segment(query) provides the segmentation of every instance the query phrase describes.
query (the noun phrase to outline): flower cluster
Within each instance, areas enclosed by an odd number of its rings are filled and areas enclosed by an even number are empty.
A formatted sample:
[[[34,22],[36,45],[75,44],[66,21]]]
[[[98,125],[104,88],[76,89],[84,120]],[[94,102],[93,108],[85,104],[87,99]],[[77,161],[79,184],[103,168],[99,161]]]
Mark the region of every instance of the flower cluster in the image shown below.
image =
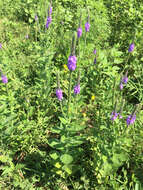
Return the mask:
[[[126,72],[126,73],[122,78],[120,82],[120,90],[124,89],[123,88],[123,84],[127,84],[128,80],[127,73],[129,72]]]
[[[59,88],[60,89],[56,89],[56,95],[59,101],[61,101],[63,98],[63,94],[61,89]]]
[[[128,51],[128,52],[132,52],[134,50],[135,46],[135,44],[133,43],[131,44],[130,45]]]
[[[77,37],[80,38],[82,34],[82,28],[80,26],[77,31]]]
[[[48,30],[50,23],[51,25],[52,19],[51,15],[52,13],[52,7],[51,4],[48,10],[48,15],[46,23],[46,27]]]
[[[3,83],[8,83],[8,78],[4,75],[2,74],[1,78]]]
[[[35,15],[35,21],[38,21],[38,17],[39,16]]]
[[[118,114],[117,112],[113,111],[111,115],[111,120],[114,121],[118,116],[120,120],[121,119],[123,118],[120,111]]]
[[[134,113],[133,115],[129,115],[126,120],[128,126],[129,125],[130,125],[134,123],[136,119],[136,115]]]
[[[93,53],[96,54],[96,49],[94,49]]]
[[[117,112],[113,111],[111,115],[111,120],[113,121],[117,118],[118,114]]]
[[[71,55],[70,57],[69,55],[68,62],[68,68],[70,71],[74,71],[76,69],[76,65],[77,59],[75,55]]]
[[[90,26],[89,22],[86,22],[85,27],[86,32],[89,32],[90,28]]]
[[[52,20],[52,19],[49,15],[47,18],[46,25],[47,30],[49,26]]]
[[[80,84],[77,84],[74,88],[74,94],[79,94],[80,92]]]

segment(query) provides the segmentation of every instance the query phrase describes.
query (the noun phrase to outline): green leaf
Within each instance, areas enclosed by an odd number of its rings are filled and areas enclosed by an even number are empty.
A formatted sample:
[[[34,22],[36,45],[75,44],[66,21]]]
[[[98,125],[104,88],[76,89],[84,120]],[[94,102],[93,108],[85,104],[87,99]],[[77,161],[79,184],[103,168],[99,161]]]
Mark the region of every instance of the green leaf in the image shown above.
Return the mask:
[[[65,144],[61,142],[57,139],[53,138],[52,138],[48,140],[48,144],[53,148],[61,150],[64,150]]]
[[[59,116],[60,121],[64,124],[67,124],[68,122],[69,121],[64,118],[60,117]]]
[[[50,157],[55,160],[57,160],[59,157],[59,153],[55,151],[50,153]]]
[[[68,154],[65,154],[61,156],[60,159],[63,163],[67,165],[68,164],[72,163],[73,159],[73,157],[72,156]]]
[[[80,125],[75,125],[67,126],[66,130],[69,131],[73,132],[77,132],[83,130],[86,126],[87,125],[82,125],[78,124]]]
[[[70,165],[65,165],[61,168],[68,173],[70,176],[72,173],[72,166]]]

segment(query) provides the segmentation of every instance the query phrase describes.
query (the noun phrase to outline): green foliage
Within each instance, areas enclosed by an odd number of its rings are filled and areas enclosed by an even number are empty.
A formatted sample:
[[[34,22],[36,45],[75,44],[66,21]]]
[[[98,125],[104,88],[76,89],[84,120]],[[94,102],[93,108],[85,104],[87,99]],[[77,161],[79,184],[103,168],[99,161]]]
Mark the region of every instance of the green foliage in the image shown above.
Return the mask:
[[[25,0],[21,1],[17,0],[0,0],[0,42],[3,46],[0,50],[0,71],[9,78],[7,84],[0,82],[0,174],[0,189],[15,189],[40,190],[44,189],[55,190],[92,190],[96,189],[111,190],[141,190],[143,187],[143,176],[142,172],[143,166],[143,137],[142,126],[143,112],[142,108],[143,98],[142,52],[143,48],[142,31],[142,11],[143,5],[142,1],[125,0],[121,1],[117,0],[113,1],[89,0],[85,1],[59,0],[52,1],[52,22],[47,30],[45,26],[48,13],[48,7],[51,1],[37,0]],[[72,34],[78,29],[81,12],[82,14],[81,24],[82,30],[82,36],[76,44],[77,65],[76,70],[72,72],[72,79],[70,72],[67,67],[67,61],[71,51]],[[57,87],[56,74],[60,72],[60,87],[63,91],[63,100],[59,102],[55,94]],[[136,104],[140,105],[136,113],[136,120],[134,124],[127,126],[126,119],[133,111]],[[75,95],[73,89],[77,82],[77,76],[80,69],[80,94]],[[128,71],[128,82],[121,91],[119,87],[123,75]],[[118,113],[121,111],[122,119],[118,118],[112,122],[111,115],[115,108]],[[90,31],[86,33],[84,28],[87,21],[88,13],[87,8],[89,9],[90,25]],[[131,42],[135,42],[135,48],[133,52],[129,53],[128,48]],[[97,52],[96,55],[92,53],[96,47]],[[125,99],[125,107],[121,110],[123,103]],[[38,21],[35,21],[35,15],[38,15]],[[93,62],[96,57],[96,64]]]

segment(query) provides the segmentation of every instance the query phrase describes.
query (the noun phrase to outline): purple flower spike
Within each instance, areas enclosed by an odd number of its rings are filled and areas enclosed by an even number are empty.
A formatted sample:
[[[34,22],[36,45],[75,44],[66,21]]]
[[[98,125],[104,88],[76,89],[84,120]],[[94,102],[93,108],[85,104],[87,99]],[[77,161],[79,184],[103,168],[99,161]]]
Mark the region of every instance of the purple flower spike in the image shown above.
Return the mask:
[[[35,21],[38,21],[38,17],[39,16],[35,15]]]
[[[8,80],[6,76],[4,75],[2,75],[1,78],[3,83],[8,83]]]
[[[80,26],[77,31],[77,37],[80,38],[82,34],[82,28]]]
[[[92,52],[95,54],[96,54],[96,49]]]
[[[50,6],[49,13],[51,16],[52,12],[52,6]]]
[[[47,17],[46,26],[47,30],[52,20],[52,18],[51,17]]]
[[[133,43],[131,44],[130,45],[128,51],[128,52],[132,52],[134,50],[135,44]]]
[[[128,80],[128,77],[126,76],[124,76],[122,80],[123,83],[127,84]]]
[[[79,94],[80,92],[80,84],[79,84],[75,86],[74,89],[74,94]]]
[[[112,111],[111,118],[112,122],[113,121],[117,118],[118,114],[117,112],[116,114],[115,110],[113,113]]]
[[[76,56],[71,56],[73,55],[69,56],[68,61],[68,68],[70,71],[74,71],[76,68],[76,64],[77,60]]]
[[[120,114],[119,113],[119,118],[122,119],[124,117]]]
[[[120,90],[124,89],[123,88],[123,83],[121,81],[120,86]]]
[[[94,60],[94,64],[96,64],[96,57]]]
[[[59,101],[61,101],[63,98],[62,90],[60,88],[56,90],[56,95]]]
[[[133,115],[129,115],[127,119],[126,118],[127,125],[130,125],[134,123],[136,119],[136,115],[135,114]]]
[[[0,49],[2,49],[2,43],[0,43]]]
[[[85,28],[86,32],[89,32],[90,26],[91,25],[87,22],[85,25]]]

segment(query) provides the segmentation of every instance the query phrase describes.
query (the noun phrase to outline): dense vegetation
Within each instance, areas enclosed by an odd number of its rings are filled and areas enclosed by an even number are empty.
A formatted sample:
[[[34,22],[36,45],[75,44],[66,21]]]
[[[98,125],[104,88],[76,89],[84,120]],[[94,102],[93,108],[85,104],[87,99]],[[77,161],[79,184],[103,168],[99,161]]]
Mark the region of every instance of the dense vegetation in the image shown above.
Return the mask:
[[[1,74],[0,93],[0,189],[51,190],[143,190],[143,184],[143,90],[143,59],[142,55],[143,49],[143,0],[85,0],[56,0],[52,2],[43,0],[0,0],[0,70]]]

